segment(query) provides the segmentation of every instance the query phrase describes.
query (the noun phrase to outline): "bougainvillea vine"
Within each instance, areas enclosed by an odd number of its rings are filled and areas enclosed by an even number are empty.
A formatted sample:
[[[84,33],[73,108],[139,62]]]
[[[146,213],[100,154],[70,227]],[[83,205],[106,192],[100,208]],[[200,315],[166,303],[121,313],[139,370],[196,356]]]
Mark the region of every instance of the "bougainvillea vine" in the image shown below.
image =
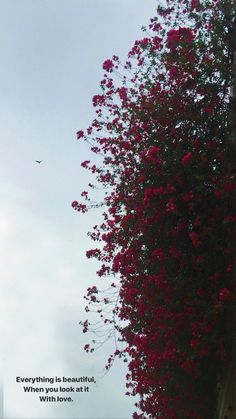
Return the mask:
[[[235,249],[233,235],[236,218],[235,207],[235,178],[233,166],[235,152],[232,142],[232,108],[234,99],[229,95],[233,84],[232,29],[236,11],[233,1],[203,0],[169,0],[165,6],[158,6],[157,14],[144,29],[144,39],[136,41],[123,65],[116,55],[103,63],[105,73],[100,85],[102,91],[92,98],[97,115],[87,131],[77,131],[77,140],[90,143],[91,151],[102,158],[100,166],[86,159],[81,165],[93,173],[97,183],[105,188],[103,222],[90,233],[91,239],[97,242],[97,247],[86,252],[88,258],[94,257],[102,263],[97,275],[112,278],[110,287],[102,292],[92,285],[87,292],[87,312],[93,307],[110,336],[118,332],[115,350],[108,360],[108,369],[117,355],[128,361],[127,394],[141,396],[133,418],[191,419],[213,419],[216,415],[217,384],[221,373],[229,361],[229,334],[225,325],[235,309]],[[94,205],[88,192],[83,191],[84,203],[72,202],[74,210],[85,212]],[[83,322],[83,332],[90,330],[89,319]],[[87,343],[84,350],[93,351],[94,347]]]

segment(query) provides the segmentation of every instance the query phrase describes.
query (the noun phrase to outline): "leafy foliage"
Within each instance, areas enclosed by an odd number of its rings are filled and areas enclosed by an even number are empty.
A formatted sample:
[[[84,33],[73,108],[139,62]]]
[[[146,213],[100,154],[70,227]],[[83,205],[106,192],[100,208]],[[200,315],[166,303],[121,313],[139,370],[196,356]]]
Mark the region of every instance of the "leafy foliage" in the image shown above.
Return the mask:
[[[115,355],[129,360],[127,379],[128,394],[141,396],[137,406],[142,413],[134,413],[133,418],[180,418],[211,419],[216,416],[217,382],[221,372],[229,360],[229,335],[225,325],[235,310],[234,246],[233,237],[236,218],[234,205],[235,175],[233,167],[235,152],[232,142],[232,112],[233,100],[230,96],[230,87],[233,83],[232,56],[232,30],[235,18],[235,9],[233,1],[184,0],[180,1],[170,0],[165,7],[158,7],[157,14],[150,22],[143,39],[136,41],[125,64],[121,64],[117,55],[103,63],[105,74],[101,84],[101,92],[93,97],[96,116],[86,133],[78,130],[77,139],[89,142],[92,152],[103,157],[99,167],[88,160],[81,164],[93,173],[106,192],[103,204],[106,208],[103,222],[90,233],[91,238],[98,242],[98,247],[87,252],[87,256],[97,258],[102,264],[98,276],[112,276],[112,285],[103,293],[94,286],[89,288],[86,297],[89,302],[86,312],[95,307],[103,325],[108,328],[108,336],[119,333],[114,354],[109,358],[107,368],[112,364]],[[71,204],[76,210],[85,212],[92,206],[88,192],[83,191],[86,204],[75,201]],[[85,333],[89,328],[89,320],[83,323]],[[101,338],[105,336],[103,328],[97,328]],[[95,349],[88,344],[84,347],[88,351]]]

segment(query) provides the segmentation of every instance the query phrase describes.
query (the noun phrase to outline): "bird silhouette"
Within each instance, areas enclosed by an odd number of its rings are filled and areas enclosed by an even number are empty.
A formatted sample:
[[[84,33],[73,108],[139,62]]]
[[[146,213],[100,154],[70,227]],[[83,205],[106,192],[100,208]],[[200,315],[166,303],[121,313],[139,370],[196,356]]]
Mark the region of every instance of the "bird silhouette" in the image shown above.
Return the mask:
[[[35,160],[35,163],[36,161],[39,165],[42,161],[43,160]]]

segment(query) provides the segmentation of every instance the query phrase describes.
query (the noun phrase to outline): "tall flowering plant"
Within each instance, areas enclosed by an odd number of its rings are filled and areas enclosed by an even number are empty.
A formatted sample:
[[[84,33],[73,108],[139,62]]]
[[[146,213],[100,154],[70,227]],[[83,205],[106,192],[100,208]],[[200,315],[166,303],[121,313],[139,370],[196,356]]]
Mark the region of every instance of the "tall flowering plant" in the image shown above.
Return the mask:
[[[217,384],[221,373],[229,361],[231,336],[226,325],[235,314],[235,279],[234,275],[235,253],[233,234],[236,219],[235,208],[235,177],[232,163],[235,155],[232,139],[232,113],[233,99],[230,95],[233,78],[232,30],[236,12],[233,1],[185,0],[169,0],[164,7],[158,7],[156,16],[144,30],[144,38],[135,42],[123,66],[116,55],[102,64],[105,71],[100,93],[92,97],[97,116],[86,132],[78,131],[77,139],[89,142],[92,152],[103,158],[101,166],[86,159],[81,165],[93,173],[97,181],[105,188],[103,222],[90,233],[91,239],[97,242],[97,247],[88,251],[87,256],[96,258],[102,263],[97,275],[112,277],[111,285],[104,293],[92,285],[87,291],[87,311],[94,307],[109,336],[118,332],[115,351],[108,360],[107,369],[117,355],[128,361],[127,394],[141,396],[133,418],[180,418],[211,419],[216,417]],[[84,190],[85,203],[72,202],[73,209],[84,212],[94,206],[88,193]],[[83,332],[89,331],[90,323],[87,319],[83,324]],[[95,347],[85,344],[85,350],[93,351]],[[98,330],[104,335],[102,325]]]

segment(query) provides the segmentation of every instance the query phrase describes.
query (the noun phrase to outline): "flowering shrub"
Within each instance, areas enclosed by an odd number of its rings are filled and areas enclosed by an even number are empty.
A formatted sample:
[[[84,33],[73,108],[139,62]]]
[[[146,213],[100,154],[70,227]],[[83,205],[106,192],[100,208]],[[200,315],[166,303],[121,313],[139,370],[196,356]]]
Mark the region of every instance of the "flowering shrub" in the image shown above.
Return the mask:
[[[232,1],[185,0],[179,1],[169,0],[166,7],[158,7],[157,14],[144,29],[145,37],[134,44],[123,67],[116,55],[103,63],[105,74],[101,84],[101,92],[92,99],[97,114],[87,132],[78,131],[76,139],[88,141],[93,153],[104,156],[101,167],[87,160],[81,165],[95,174],[97,180],[106,190],[103,204],[106,208],[102,225],[94,227],[89,236],[98,243],[97,248],[87,251],[87,257],[96,257],[102,263],[97,275],[112,277],[111,287],[103,293],[93,286],[88,289],[86,311],[95,306],[102,323],[108,329],[108,336],[119,333],[114,354],[109,357],[107,369],[117,355],[129,361],[127,379],[127,394],[140,395],[140,401],[136,406],[141,413],[134,413],[133,418],[178,418],[213,419],[216,415],[217,382],[221,372],[229,360],[230,341],[225,324],[235,309],[234,250],[233,235],[236,218],[234,201],[235,180],[232,162],[235,156],[231,140],[232,133],[231,108],[233,103],[228,90],[233,82],[230,32],[236,11]],[[88,204],[72,202],[74,209],[84,212],[94,206],[85,190],[82,194]],[[82,325],[85,333],[90,325],[87,319]],[[93,351],[95,347],[85,344],[85,351]]]

